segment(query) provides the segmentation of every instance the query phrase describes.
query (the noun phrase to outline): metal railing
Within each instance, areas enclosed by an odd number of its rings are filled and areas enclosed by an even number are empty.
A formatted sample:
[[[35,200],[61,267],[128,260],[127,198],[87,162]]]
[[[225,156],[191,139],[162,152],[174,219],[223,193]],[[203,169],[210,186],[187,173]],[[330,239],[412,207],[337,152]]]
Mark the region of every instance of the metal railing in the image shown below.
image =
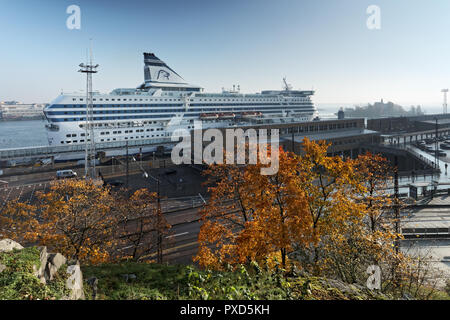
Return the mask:
[[[43,156],[51,156],[59,154],[76,153],[85,151],[85,144],[78,144],[76,145],[52,146],[24,147],[18,148],[0,149],[0,160],[8,160],[20,158],[29,158]],[[96,143],[96,151],[103,151],[113,149],[121,149],[126,148],[128,142],[128,148],[132,148],[150,146],[154,146],[173,143],[170,138],[163,138],[161,139],[144,139],[123,141],[109,142]]]
[[[386,145],[388,144],[377,145],[373,144],[366,147],[365,148],[378,150],[382,152],[384,151],[388,152],[389,151],[393,151],[400,150],[405,152],[409,154],[418,160],[422,162],[433,169],[437,171],[441,171],[440,170],[439,168],[435,168],[435,163],[429,159],[428,159],[408,146],[400,145]]]

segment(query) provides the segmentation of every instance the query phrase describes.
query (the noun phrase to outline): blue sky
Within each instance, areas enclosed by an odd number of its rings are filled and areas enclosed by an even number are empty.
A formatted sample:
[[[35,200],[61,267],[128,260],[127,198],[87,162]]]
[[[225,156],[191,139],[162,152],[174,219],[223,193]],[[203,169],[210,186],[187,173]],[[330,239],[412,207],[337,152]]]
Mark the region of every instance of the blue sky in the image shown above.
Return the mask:
[[[78,1],[72,0],[44,1],[0,0],[0,60],[2,64],[0,80],[0,100],[18,100],[26,102],[49,102],[63,90],[68,92],[84,89],[85,79],[77,72],[79,63],[86,59],[86,50],[89,46],[89,38],[93,38],[94,58],[96,63],[100,64],[99,73],[94,76],[94,89],[107,93],[117,87],[135,87],[143,81],[143,51],[153,52],[181,75],[189,82],[201,85],[208,91],[218,92],[224,87],[240,84],[242,92],[252,92],[281,88],[283,75],[296,88],[317,90],[314,99],[317,103],[368,103],[384,98],[407,106],[412,104],[439,105],[442,99],[441,88],[450,87],[450,40],[450,0],[279,0],[137,1],[133,0],[121,1]],[[81,30],[66,29],[67,8],[71,3],[81,7]],[[366,27],[367,7],[374,4],[381,8],[381,30],[370,30]]]

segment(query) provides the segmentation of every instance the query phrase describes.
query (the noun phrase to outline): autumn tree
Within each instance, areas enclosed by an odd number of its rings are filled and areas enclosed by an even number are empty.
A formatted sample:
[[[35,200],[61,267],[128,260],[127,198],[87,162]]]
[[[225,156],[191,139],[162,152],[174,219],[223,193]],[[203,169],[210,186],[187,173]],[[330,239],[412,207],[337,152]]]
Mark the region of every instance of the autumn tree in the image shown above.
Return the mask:
[[[324,255],[321,251],[323,244],[322,239],[339,236],[338,225],[344,225],[352,216],[361,216],[362,204],[358,203],[352,195],[361,192],[362,187],[355,178],[353,164],[338,157],[327,157],[328,144],[322,142],[316,143],[305,139],[303,145],[303,154],[299,156],[279,150],[279,169],[274,175],[261,175],[262,163],[240,167],[225,165],[210,167],[210,173],[219,178],[215,187],[210,188],[212,201],[208,204],[199,236],[200,249],[196,259],[203,265],[217,266],[223,263],[243,263],[252,260],[261,261],[275,254],[279,254],[282,266],[286,266],[287,257],[291,254],[302,262],[305,268],[313,267],[311,271],[318,272]],[[226,198],[240,210],[244,202],[246,211],[238,210],[229,210],[227,215],[217,205],[218,201]],[[237,180],[238,184],[229,183]],[[239,199],[234,193],[239,193]]]
[[[279,154],[279,169],[274,175],[261,175],[261,168],[265,166],[262,162],[245,166],[229,165],[214,165],[209,168],[208,173],[216,184],[209,188],[211,199],[202,214],[202,225],[199,236],[199,252],[195,259],[200,265],[218,267],[226,263],[230,264],[245,263],[253,260],[262,262],[275,254],[279,254],[282,265],[286,265],[287,255],[292,249],[292,242],[303,235],[300,231],[304,222],[301,216],[305,206],[304,197],[298,187],[298,176],[296,172],[296,161],[292,154],[276,150]],[[257,159],[262,159],[260,153]]]
[[[345,224],[351,219],[361,214],[362,206],[354,201],[353,195],[359,192],[362,187],[354,177],[354,169],[351,163],[338,156],[327,156],[327,150],[330,145],[323,141],[313,142],[305,138],[302,145],[302,154],[298,159],[298,171],[300,182],[299,186],[305,194],[308,214],[308,220],[307,227],[304,231],[304,237],[308,240],[298,243],[297,258],[301,261],[304,268],[315,274],[319,274],[325,262],[326,254],[324,247],[324,241],[331,238],[340,237],[340,226]]]
[[[260,261],[266,257],[279,256],[282,268],[286,268],[288,254],[293,251],[294,244],[308,240],[304,238],[304,231],[308,224],[306,196],[300,186],[300,177],[298,173],[298,159],[294,154],[278,150],[279,167],[277,172],[271,175],[261,175],[261,168],[266,166],[260,162],[252,166],[248,166],[245,174],[247,190],[247,194],[252,203],[255,212],[253,221],[247,223],[247,229],[237,238],[237,243],[243,255],[253,260]]]
[[[138,260],[143,256],[152,252],[158,250],[158,246],[162,248],[161,237],[167,234],[170,226],[158,208],[156,193],[151,192],[144,188],[136,191],[130,198],[126,197],[120,198],[117,206],[119,214],[121,230],[120,236],[122,248],[129,249],[131,253],[130,257],[134,260]]]
[[[372,154],[369,152],[359,156],[354,162],[355,172],[364,189],[361,195],[360,199],[365,205],[367,213],[369,228],[373,233],[381,229],[386,229],[387,215],[392,208],[392,199],[386,195],[386,190],[390,183],[392,186],[392,173],[394,169],[391,166],[387,159],[378,154]]]
[[[377,265],[382,269],[386,281],[389,277],[393,278],[406,256],[395,250],[394,243],[398,235],[395,232],[395,223],[392,213],[392,199],[386,192],[390,182],[392,169],[388,161],[380,155],[366,153],[353,160],[346,160],[354,164],[354,177],[361,187],[358,193],[353,195],[354,201],[361,205],[360,214],[355,215],[344,224],[337,226],[339,237],[328,237],[324,243],[325,251],[327,252],[325,265],[327,266],[327,272],[339,277],[343,280],[351,283],[361,281],[367,277],[366,270],[369,265]]]
[[[38,222],[36,218],[36,207],[28,203],[21,202],[16,199],[10,201],[4,205],[0,211],[0,237],[4,237],[12,239],[20,243],[27,243],[35,237],[34,231],[37,229]]]
[[[244,177],[245,169],[243,166],[239,166],[222,164],[212,164],[204,173],[208,178],[205,184],[209,185],[208,190],[211,196],[208,202],[201,212],[202,218],[202,225],[199,240],[200,247],[198,256],[194,259],[204,265],[218,265],[225,262],[234,263],[240,260],[236,253],[236,236],[246,227],[246,223],[253,220],[254,209],[252,207]]]
[[[37,193],[38,201],[36,207],[39,223],[35,231],[35,238],[43,245],[48,246],[72,259],[94,263],[102,262],[108,260],[110,256],[110,252],[114,242],[114,234],[117,223],[117,217],[114,212],[114,200],[108,189],[96,184],[92,181],[68,179],[52,182],[49,193]]]

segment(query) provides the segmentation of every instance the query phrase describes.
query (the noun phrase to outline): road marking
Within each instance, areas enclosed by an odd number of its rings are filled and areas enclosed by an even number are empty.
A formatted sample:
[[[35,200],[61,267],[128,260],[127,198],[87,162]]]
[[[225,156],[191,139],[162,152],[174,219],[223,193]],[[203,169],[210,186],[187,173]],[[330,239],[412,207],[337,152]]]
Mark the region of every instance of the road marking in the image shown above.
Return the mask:
[[[172,254],[170,253],[175,252],[179,249],[195,245],[198,245],[198,242],[196,241],[188,243],[182,245],[173,247],[166,249],[163,250],[163,255]],[[150,253],[152,254],[145,255],[139,258],[142,259],[140,260],[151,258],[154,256],[156,256],[156,253]]]
[[[35,191],[36,186],[35,184],[33,187],[33,191],[32,189],[28,202],[32,203],[31,202]]]
[[[171,238],[180,236],[190,233],[188,232],[185,232],[181,233],[173,235],[167,236],[166,239],[169,238]]]

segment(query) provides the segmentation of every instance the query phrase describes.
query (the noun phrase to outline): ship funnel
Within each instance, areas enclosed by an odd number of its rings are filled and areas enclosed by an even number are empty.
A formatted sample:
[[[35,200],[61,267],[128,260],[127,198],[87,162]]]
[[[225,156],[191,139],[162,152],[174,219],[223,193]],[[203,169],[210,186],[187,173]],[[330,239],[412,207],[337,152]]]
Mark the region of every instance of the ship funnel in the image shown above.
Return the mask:
[[[164,62],[157,57],[152,53],[144,53],[144,70],[145,86],[149,86],[154,85],[159,83],[163,83],[178,84],[176,83],[184,84],[186,83],[184,79],[179,75]]]

